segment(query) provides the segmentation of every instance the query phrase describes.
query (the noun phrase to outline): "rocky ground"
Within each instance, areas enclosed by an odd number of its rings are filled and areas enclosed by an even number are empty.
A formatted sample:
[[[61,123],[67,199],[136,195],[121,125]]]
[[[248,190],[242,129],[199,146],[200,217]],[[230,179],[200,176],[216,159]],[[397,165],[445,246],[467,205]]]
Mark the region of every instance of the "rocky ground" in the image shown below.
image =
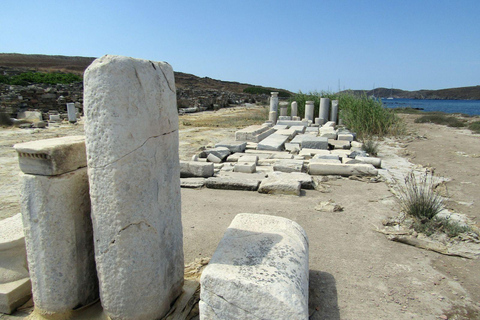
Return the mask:
[[[322,183],[321,189],[302,191],[301,197],[260,194],[256,192],[201,189],[182,189],[182,215],[184,234],[185,264],[212,255],[225,230],[235,215],[242,212],[268,214],[286,217],[299,223],[307,232],[310,243],[310,295],[311,319],[480,319],[480,260],[448,256],[387,240],[384,234],[377,232],[386,218],[398,215],[399,210],[387,183],[370,183],[343,178],[334,178]],[[472,135],[471,131],[430,124],[417,124],[413,122],[415,115],[405,115],[409,136],[400,139],[387,139],[382,142],[379,156],[386,160],[401,157],[411,168],[434,167],[436,174],[450,179],[447,183],[449,200],[446,205],[456,212],[465,214],[478,223],[480,216],[480,205],[477,194],[480,186],[479,162],[480,148],[480,135]],[[66,124],[47,129],[0,129],[0,174],[2,187],[0,191],[0,220],[19,212],[18,197],[18,163],[12,145],[19,142],[84,133],[80,122],[76,125]],[[223,122],[228,116],[237,117],[254,109],[237,108],[180,116],[180,159],[187,160],[203,146],[233,137],[236,127],[222,126],[220,122],[218,127],[200,127],[191,124],[210,123],[213,118]],[[314,210],[319,203],[330,199],[344,208],[342,212],[327,212]],[[22,319],[28,314],[28,309],[13,316],[3,316],[7,319]],[[391,170],[401,170],[400,166],[389,164]]]

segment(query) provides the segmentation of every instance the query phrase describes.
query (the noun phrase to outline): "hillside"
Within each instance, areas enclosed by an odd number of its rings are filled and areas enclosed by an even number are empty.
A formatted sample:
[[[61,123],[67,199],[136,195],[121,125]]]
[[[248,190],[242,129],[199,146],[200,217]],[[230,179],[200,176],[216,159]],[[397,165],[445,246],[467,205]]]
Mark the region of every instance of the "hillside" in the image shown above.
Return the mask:
[[[472,86],[470,87],[464,87],[435,90],[429,90],[407,91],[399,89],[380,88],[376,88],[372,90],[354,90],[342,91],[345,92],[352,92],[357,95],[364,94],[381,98],[393,97],[394,98],[419,99],[438,99],[461,100],[480,100],[480,86]]]
[[[7,73],[13,72],[17,72],[22,70],[52,72],[57,71],[74,73],[82,76],[84,70],[97,58],[91,57],[60,56],[29,54],[5,53],[0,53],[0,68]],[[243,83],[218,80],[207,77],[199,77],[192,74],[178,72],[174,72],[177,89],[206,90],[226,91],[240,94],[246,88],[254,85]],[[287,90],[272,88],[264,88],[270,91],[287,91]]]

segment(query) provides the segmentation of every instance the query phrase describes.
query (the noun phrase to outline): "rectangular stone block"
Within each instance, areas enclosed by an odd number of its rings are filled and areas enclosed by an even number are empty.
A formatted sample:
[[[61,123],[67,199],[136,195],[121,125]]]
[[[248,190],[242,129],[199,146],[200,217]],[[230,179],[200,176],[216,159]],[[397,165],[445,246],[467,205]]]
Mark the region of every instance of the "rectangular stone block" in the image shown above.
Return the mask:
[[[13,146],[18,153],[20,169],[25,173],[39,175],[43,175],[47,176],[58,175],[78,169],[87,166],[85,143],[85,136],[68,136],[66,137],[54,138],[50,139],[40,140],[17,144]]]
[[[354,139],[354,135],[349,133],[339,133],[337,137],[337,141],[338,140],[353,141]]]
[[[307,156],[310,157],[318,154],[323,155],[330,155],[332,151],[320,149],[316,149],[302,148],[302,149],[299,153],[299,155],[303,156]]]
[[[334,147],[334,149],[350,149],[351,145],[350,146],[350,141],[344,140],[340,140],[328,139],[328,143]]]
[[[277,130],[276,134],[284,135],[291,139],[297,135],[297,131],[293,129],[290,128],[290,129]]]
[[[288,136],[279,135],[277,134],[273,134],[268,137],[260,142],[257,147],[258,150],[265,150],[280,151],[284,150],[284,143],[288,140]]]
[[[288,129],[289,126],[287,125],[277,124],[272,128],[278,131],[279,130],[284,130]]]
[[[250,173],[254,173],[256,170],[256,163],[254,162],[247,162],[239,161],[241,162],[237,162],[234,167],[234,172]]]
[[[268,178],[276,177],[276,178],[284,180],[291,180],[296,181],[300,183],[302,189],[315,189],[315,184],[312,177],[308,173],[300,172],[293,172],[289,173],[281,172],[270,172],[272,173],[268,173]]]
[[[200,311],[200,319],[264,319],[289,320],[293,319],[304,320],[308,319],[308,280],[309,276],[308,259],[308,238],[301,226],[290,220],[279,217],[255,214],[239,214],[234,219],[224,235],[210,261],[201,276]]]
[[[303,171],[304,161],[302,160],[278,160],[274,163],[273,167],[274,171],[287,172],[301,172]]]
[[[48,176],[21,174],[21,206],[29,269],[32,285],[33,296],[36,309],[50,313],[67,313],[78,307],[87,305],[98,299],[98,285],[94,257],[93,231],[90,213],[89,185],[86,167],[62,175]]]
[[[95,238],[95,256],[100,286],[102,305],[107,315],[113,319],[160,319],[169,311],[171,303],[182,293],[184,273],[183,240],[181,217],[179,148],[177,100],[173,69],[168,63],[107,55],[94,61],[84,73],[84,102],[86,145],[88,160],[93,225]]]
[[[288,151],[292,152],[293,151],[300,151],[301,148],[299,143],[285,143],[285,150]]]
[[[288,179],[283,179],[279,177],[270,177],[263,180],[260,184],[258,191],[259,193],[270,194],[276,194],[291,195],[300,196],[301,192],[301,183],[297,181]]]
[[[256,155],[252,155],[246,154],[242,156],[241,156],[238,162],[247,162],[257,164],[258,162],[258,156]]]
[[[204,178],[181,178],[180,180],[181,188],[200,188],[204,186],[206,181],[206,179]]]
[[[31,282],[29,277],[21,279],[15,281],[4,283],[0,283],[0,313],[10,314],[30,299],[31,295]]]
[[[253,125],[248,127],[247,127],[236,132],[235,135],[235,140],[238,141],[242,141],[253,142],[257,143],[275,132],[276,130],[268,126]]]
[[[303,139],[301,144],[302,148],[313,149],[318,149],[327,150],[328,148],[328,139],[323,137],[315,137],[307,136]]]
[[[214,163],[206,163],[194,161],[180,161],[180,178],[197,177],[209,177],[213,176],[214,172]]]

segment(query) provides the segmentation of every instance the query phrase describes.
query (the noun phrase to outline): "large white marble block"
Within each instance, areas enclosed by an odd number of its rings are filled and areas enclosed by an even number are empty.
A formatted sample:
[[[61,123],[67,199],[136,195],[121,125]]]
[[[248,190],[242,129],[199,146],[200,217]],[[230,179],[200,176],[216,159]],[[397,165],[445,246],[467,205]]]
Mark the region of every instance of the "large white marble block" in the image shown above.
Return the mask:
[[[204,320],[217,319],[296,319],[300,320],[308,319],[308,281],[309,277],[308,256],[308,239],[304,230],[297,223],[285,218],[265,215],[241,213],[237,215],[225,233],[210,261],[201,276],[200,312],[200,319]]]
[[[167,63],[150,61],[119,56],[106,55],[94,61],[84,73],[84,102],[86,145],[91,189],[92,215],[95,245],[95,253],[102,305],[107,315],[113,319],[157,319],[163,317],[182,290],[184,265],[181,215],[178,121],[178,116],[173,68]]]

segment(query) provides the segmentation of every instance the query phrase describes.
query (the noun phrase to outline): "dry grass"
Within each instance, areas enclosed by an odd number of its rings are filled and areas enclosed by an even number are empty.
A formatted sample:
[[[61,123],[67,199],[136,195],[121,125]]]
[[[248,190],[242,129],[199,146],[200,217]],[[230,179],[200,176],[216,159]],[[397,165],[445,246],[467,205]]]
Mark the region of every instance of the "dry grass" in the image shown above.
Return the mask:
[[[213,117],[209,111],[200,113],[184,115],[179,117],[179,121],[180,127],[208,127],[212,128],[216,127],[221,128],[242,128],[250,125],[261,124],[267,120],[268,120],[268,108],[264,107],[258,107],[254,108],[237,108],[229,110],[227,109],[222,110],[222,113]]]

